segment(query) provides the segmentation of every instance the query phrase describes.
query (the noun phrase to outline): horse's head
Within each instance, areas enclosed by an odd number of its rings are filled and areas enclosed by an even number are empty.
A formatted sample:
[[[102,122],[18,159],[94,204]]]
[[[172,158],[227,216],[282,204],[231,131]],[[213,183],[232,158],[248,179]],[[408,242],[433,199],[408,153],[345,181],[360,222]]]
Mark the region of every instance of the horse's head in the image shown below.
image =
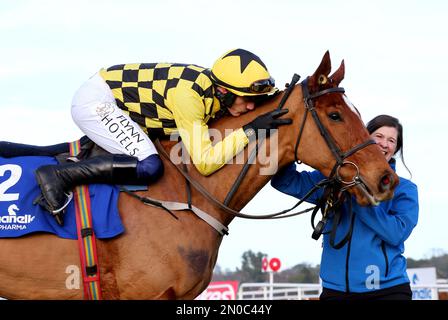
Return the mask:
[[[338,86],[344,77],[344,63],[330,76],[331,67],[330,54],[326,52],[320,65],[312,76],[308,77],[301,85],[295,85],[284,105],[290,111],[282,118],[291,118],[294,122],[289,125],[283,125],[278,128],[277,143],[278,149],[274,147],[266,148],[266,155],[276,150],[274,158],[280,166],[285,165],[295,159],[299,159],[328,176],[333,174],[342,181],[345,187],[356,196],[358,202],[363,205],[389,199],[393,196],[393,191],[398,182],[399,178],[391,168],[380,150],[370,138],[368,132],[357,111],[344,94],[344,89]],[[237,117],[225,117],[218,121],[211,124],[211,128],[223,132],[227,129],[239,129],[259,115],[277,108],[285,96],[285,91],[260,103],[255,110]],[[235,173],[231,174],[227,172],[216,173],[224,179],[230,180],[226,184],[232,185],[241,168],[233,165]],[[266,181],[259,175],[252,178],[261,180],[257,190],[254,186],[254,181],[250,181],[251,189],[258,191]],[[267,173],[274,174],[277,167],[271,165]],[[357,187],[350,187],[350,182],[355,182]],[[267,143],[271,144],[272,136]]]
[[[345,68],[343,60],[338,69],[330,77],[331,65],[330,55],[327,51],[315,73],[302,82],[302,95],[301,99],[305,105],[305,112],[290,112],[294,119],[295,132],[300,136],[296,150],[296,157],[305,163],[317,169],[327,176],[333,175],[337,177],[348,187],[350,192],[354,194],[361,205],[389,199],[393,196],[393,191],[398,182],[399,178],[392,169],[379,149],[370,138],[369,134],[357,111],[344,94],[344,90],[338,86],[344,77]],[[303,117],[308,116],[305,123]],[[349,183],[353,183],[351,188]]]

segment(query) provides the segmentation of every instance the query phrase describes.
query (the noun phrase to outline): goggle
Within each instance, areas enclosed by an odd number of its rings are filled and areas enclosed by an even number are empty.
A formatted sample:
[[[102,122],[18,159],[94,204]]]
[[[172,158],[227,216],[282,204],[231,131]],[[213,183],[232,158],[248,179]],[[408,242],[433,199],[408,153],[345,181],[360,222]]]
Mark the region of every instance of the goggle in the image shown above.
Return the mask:
[[[263,94],[261,93],[266,93],[270,92],[275,85],[275,81],[272,77],[268,79],[266,79],[258,80],[252,83],[249,88],[250,93],[258,93]]]
[[[241,92],[258,94],[262,94],[270,92],[275,86],[275,80],[271,77],[267,79],[263,79],[255,81],[247,88],[248,87],[236,87],[226,83],[218,79],[212,72],[211,75],[216,84],[223,86],[223,87],[233,89]]]

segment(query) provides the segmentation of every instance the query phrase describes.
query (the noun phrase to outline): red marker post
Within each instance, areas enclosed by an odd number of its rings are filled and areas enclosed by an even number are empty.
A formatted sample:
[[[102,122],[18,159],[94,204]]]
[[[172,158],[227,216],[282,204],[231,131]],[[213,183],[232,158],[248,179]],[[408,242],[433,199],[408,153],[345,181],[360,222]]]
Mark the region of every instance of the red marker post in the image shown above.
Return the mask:
[[[279,259],[277,258],[272,258],[271,260],[270,258],[269,265],[270,269],[274,272],[276,272],[280,269],[281,265],[281,263]]]
[[[273,277],[274,273],[280,270],[281,266],[281,262],[279,258],[273,258],[269,259],[266,255],[266,257],[263,257],[262,262],[262,267],[261,265],[262,272],[269,272],[270,293],[270,298],[272,301],[273,297],[273,282],[274,284]]]
[[[262,268],[261,266],[262,272],[267,272],[268,270],[269,265],[269,261],[267,257],[263,257],[262,262]]]

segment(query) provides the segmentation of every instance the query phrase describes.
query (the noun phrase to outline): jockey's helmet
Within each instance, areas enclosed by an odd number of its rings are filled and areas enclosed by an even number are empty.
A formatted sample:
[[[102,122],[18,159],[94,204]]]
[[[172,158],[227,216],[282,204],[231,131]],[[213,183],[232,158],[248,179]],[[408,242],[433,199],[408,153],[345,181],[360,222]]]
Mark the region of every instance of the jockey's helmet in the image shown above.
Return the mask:
[[[227,52],[216,60],[211,70],[211,77],[215,84],[225,88],[231,92],[239,96],[253,96],[269,94],[277,91],[274,80],[270,75],[265,65],[258,56],[244,49],[234,49]]]

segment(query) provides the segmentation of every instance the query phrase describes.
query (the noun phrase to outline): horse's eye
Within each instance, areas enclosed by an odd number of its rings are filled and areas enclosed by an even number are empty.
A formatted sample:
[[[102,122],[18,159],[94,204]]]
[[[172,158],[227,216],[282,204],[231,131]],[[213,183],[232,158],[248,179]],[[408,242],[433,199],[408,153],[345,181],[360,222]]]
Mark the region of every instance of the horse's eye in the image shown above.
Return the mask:
[[[331,120],[336,121],[342,121],[341,115],[337,112],[333,112],[329,114],[328,115],[328,116]]]

